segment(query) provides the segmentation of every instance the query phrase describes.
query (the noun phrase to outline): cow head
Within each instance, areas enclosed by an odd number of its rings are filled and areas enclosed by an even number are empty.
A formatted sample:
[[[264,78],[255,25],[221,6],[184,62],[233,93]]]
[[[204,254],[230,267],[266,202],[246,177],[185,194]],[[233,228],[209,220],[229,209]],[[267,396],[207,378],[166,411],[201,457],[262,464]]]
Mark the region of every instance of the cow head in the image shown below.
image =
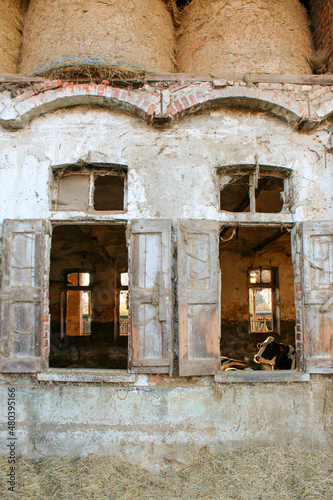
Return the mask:
[[[259,351],[254,357],[254,361],[259,364],[261,363],[270,364],[274,367],[277,351],[276,346],[277,348],[277,344],[272,336],[270,336],[262,343],[257,345]]]
[[[257,345],[259,351],[254,357],[254,361],[259,364],[261,363],[270,364],[273,369],[295,369],[295,351],[294,347],[276,342],[272,336],[270,336],[262,343]]]

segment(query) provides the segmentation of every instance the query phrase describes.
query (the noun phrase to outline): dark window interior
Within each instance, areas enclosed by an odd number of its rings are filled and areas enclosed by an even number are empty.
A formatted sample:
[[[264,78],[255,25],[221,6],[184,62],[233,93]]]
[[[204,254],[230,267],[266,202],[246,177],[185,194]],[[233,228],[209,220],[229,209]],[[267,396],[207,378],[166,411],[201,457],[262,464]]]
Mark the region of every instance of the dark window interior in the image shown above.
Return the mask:
[[[223,176],[221,180],[220,203],[220,209],[229,212],[250,212],[250,199],[251,195],[250,186],[250,174],[239,175],[237,174],[231,176]],[[277,213],[281,212],[283,205],[284,179],[267,175],[259,177],[257,187],[254,192],[253,199],[253,205],[255,205],[255,212],[262,213]]]
[[[124,210],[124,177],[112,175],[101,175],[95,177],[94,182],[94,209],[98,211],[120,210]]]
[[[250,204],[249,191],[249,175],[242,175],[240,176],[233,176],[230,178],[230,182],[226,183],[221,190],[220,203],[220,209],[230,212],[248,212]]]
[[[265,176],[258,180],[258,187],[255,192],[256,206],[256,212],[263,213],[277,213],[281,212],[283,205],[283,200],[281,194],[284,190],[284,180],[280,178],[277,178]]]
[[[125,233],[126,229],[125,225],[109,224],[102,225],[76,224],[65,224],[54,227],[52,236],[50,278],[51,341],[49,362],[51,367],[76,368],[127,369],[127,338],[124,324],[120,335],[120,318],[125,324],[126,314],[126,302],[120,310],[119,303],[120,296],[127,288],[118,277],[128,272],[128,258]]]

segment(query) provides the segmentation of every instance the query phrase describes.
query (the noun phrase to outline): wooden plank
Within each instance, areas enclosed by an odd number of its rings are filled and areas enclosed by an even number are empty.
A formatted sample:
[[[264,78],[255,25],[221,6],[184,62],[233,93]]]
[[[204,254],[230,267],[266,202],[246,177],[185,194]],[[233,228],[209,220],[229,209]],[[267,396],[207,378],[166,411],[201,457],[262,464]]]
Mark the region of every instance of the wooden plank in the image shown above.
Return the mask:
[[[178,231],[178,293],[179,315],[179,376],[206,375],[216,374],[220,367],[219,325],[220,321],[220,288],[218,250],[219,224],[213,221],[180,220]]]
[[[29,372],[34,372],[42,370],[42,359],[41,344],[43,321],[43,292],[44,260],[47,228],[42,220],[27,220],[23,221],[11,220],[5,220],[3,227],[3,239],[4,243],[3,254],[2,299],[2,320],[1,337],[2,351],[1,370],[8,373]]]
[[[333,373],[333,311],[331,305],[333,290],[333,222],[319,221],[314,222],[303,222],[303,276],[304,330],[304,355],[306,362],[306,370],[315,373]]]
[[[138,373],[171,373],[172,367],[172,332],[171,309],[171,220],[139,220],[132,223],[130,235],[130,294],[131,316],[131,336],[130,340],[131,352],[131,371]]]
[[[315,85],[333,85],[333,75],[284,75],[262,74],[214,74],[172,73],[150,73],[141,77],[127,78],[120,80],[119,78],[109,79],[110,83],[151,82],[149,83],[158,82],[212,82],[216,81],[217,86],[225,81],[238,81],[252,83],[273,83],[292,84]],[[27,83],[42,82],[47,80],[46,78],[26,75],[6,74],[0,74],[0,83]],[[76,82],[82,82],[91,81],[91,78],[71,78]],[[68,81],[68,79],[63,79],[63,81]]]
[[[306,360],[305,358],[306,367],[306,371],[309,373],[333,373],[333,358],[307,358]]]
[[[42,77],[38,77],[26,75],[12,74],[0,74],[0,83],[26,83],[41,82],[46,81],[46,79]]]
[[[177,73],[161,73],[163,74],[152,73],[145,76],[145,81],[150,82],[168,81],[171,82],[183,82],[204,81],[211,82],[215,80],[225,81],[242,81],[252,83],[275,83],[319,85],[333,85],[333,75],[284,75],[262,74],[199,74]]]

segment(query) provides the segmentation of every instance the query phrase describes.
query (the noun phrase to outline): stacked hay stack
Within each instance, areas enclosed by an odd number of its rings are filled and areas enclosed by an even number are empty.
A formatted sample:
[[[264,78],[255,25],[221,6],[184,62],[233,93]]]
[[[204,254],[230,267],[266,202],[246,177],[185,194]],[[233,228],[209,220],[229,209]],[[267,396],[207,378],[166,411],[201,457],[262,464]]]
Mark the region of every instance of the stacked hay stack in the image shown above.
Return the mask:
[[[306,11],[298,0],[193,0],[185,8],[182,13],[181,24],[178,41],[178,71],[186,73],[258,73],[281,74],[308,74],[312,72],[308,61],[312,54],[312,41]]]
[[[174,29],[171,14],[163,0],[94,0],[31,0],[25,22],[22,53],[21,72],[28,74],[54,76],[67,76],[85,73],[95,76],[107,76],[136,74],[140,72],[174,72],[174,54],[175,48]]]
[[[0,19],[0,73],[15,73],[18,71],[19,57],[20,53],[23,24],[24,3],[20,0],[1,0]]]

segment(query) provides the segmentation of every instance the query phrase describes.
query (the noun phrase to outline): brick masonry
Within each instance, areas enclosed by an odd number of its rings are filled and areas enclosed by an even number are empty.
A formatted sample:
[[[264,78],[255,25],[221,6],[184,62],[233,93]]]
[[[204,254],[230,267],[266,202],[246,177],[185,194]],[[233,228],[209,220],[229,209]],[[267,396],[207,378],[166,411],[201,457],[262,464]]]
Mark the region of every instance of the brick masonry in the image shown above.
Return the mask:
[[[303,335],[302,316],[303,312],[302,299],[302,283],[295,283],[295,297],[296,319],[296,341],[295,345],[296,349],[297,357],[296,363],[298,367],[304,367],[304,344]]]
[[[331,72],[333,68],[332,39],[332,0],[310,0],[311,15],[313,36],[314,44],[318,54],[323,53],[328,55],[324,70],[327,72]]]
[[[261,83],[257,84],[234,81],[216,81],[212,82],[184,83],[167,87],[162,90],[146,85],[136,91],[113,87],[106,83],[76,84],[59,80],[44,82],[12,99],[5,93],[0,94],[0,124],[7,128],[21,128],[35,117],[60,108],[88,104],[121,109],[139,117],[149,123],[158,126],[162,117],[169,126],[176,120],[196,111],[215,107],[242,107],[256,111],[264,111],[282,118],[295,128],[303,130],[311,130],[333,113],[333,86],[271,83]]]

